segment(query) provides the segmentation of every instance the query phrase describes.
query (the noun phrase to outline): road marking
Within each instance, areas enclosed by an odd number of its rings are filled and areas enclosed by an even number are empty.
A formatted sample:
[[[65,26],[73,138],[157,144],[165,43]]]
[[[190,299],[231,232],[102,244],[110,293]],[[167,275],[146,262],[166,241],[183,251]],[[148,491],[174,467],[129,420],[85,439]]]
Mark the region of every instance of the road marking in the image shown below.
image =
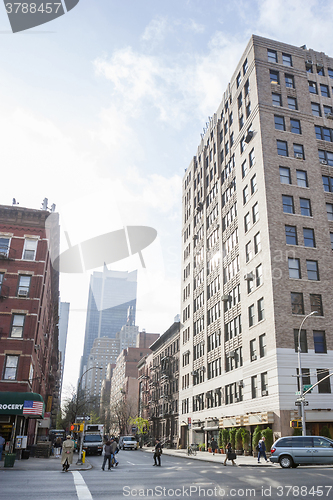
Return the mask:
[[[137,465],[128,461],[126,462],[132,465]]]
[[[74,482],[76,489],[77,495],[79,500],[93,500],[90,492],[80,472],[76,471],[72,471],[73,479],[74,477]]]

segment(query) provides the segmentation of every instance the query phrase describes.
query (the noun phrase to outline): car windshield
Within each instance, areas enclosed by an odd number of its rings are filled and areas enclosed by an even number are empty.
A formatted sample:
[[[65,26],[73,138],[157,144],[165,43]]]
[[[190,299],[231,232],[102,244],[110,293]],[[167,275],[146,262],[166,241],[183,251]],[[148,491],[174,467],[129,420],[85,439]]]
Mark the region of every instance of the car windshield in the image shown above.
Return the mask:
[[[134,437],[124,437],[124,441],[136,441],[136,438]]]
[[[87,442],[102,442],[102,437],[99,435],[87,435],[85,436],[84,437],[84,441]]]

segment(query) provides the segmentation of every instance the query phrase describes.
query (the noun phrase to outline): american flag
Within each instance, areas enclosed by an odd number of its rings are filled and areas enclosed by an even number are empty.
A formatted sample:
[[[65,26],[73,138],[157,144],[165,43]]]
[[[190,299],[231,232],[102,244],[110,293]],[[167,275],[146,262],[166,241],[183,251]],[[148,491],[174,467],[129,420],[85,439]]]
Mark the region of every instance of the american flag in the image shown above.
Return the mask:
[[[35,401],[31,400],[27,400],[25,401],[24,402],[23,411],[23,415],[42,415],[43,409],[43,402]]]

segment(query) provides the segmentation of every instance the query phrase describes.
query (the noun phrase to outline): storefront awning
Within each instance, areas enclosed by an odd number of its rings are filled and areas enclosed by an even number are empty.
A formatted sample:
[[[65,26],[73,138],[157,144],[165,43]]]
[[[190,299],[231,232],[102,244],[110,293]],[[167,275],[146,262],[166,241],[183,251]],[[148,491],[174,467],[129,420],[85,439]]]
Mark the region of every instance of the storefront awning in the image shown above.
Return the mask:
[[[5,392],[0,392],[0,415],[19,415],[24,416],[28,418],[43,418],[44,414],[45,405],[43,399],[41,395],[36,393]]]

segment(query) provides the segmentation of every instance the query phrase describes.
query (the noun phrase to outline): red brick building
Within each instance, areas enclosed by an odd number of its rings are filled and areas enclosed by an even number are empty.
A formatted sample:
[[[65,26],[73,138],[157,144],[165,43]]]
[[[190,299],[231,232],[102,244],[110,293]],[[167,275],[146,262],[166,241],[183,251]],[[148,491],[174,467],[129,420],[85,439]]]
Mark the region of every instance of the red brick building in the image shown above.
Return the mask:
[[[47,211],[30,209],[13,206],[0,206],[0,431],[8,441],[12,438],[14,433],[28,435],[30,444],[36,440],[38,428],[40,433],[46,434],[53,418],[54,423],[59,404],[58,375],[58,322],[59,276],[57,271],[53,270],[50,259],[49,247],[52,241],[53,251],[57,252],[59,244],[59,227],[57,214],[52,213],[52,222],[50,231],[46,231],[46,221],[51,214]],[[22,393],[22,401],[28,400],[32,397],[24,397],[24,393],[35,393],[43,398],[45,405],[45,418],[37,425],[37,418],[42,419],[43,413],[29,416],[29,412],[24,415],[18,412],[10,414],[10,406],[5,401],[17,400],[18,395],[12,393]],[[36,396],[36,401],[42,399]]]

